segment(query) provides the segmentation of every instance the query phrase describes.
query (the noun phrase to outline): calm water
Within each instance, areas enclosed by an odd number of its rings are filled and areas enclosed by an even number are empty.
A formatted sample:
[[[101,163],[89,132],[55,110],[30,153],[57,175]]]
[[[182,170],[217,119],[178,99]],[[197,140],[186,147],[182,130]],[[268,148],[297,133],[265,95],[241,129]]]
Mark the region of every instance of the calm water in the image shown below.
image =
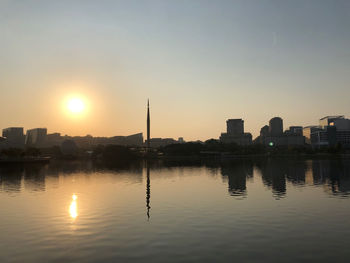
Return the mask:
[[[350,160],[318,160],[314,161],[288,160],[253,161],[227,162],[220,164],[175,166],[157,164],[149,165],[148,170],[145,164],[136,165],[127,169],[112,169],[96,166],[87,162],[52,163],[46,166],[0,167],[0,262],[199,262],[350,262]]]

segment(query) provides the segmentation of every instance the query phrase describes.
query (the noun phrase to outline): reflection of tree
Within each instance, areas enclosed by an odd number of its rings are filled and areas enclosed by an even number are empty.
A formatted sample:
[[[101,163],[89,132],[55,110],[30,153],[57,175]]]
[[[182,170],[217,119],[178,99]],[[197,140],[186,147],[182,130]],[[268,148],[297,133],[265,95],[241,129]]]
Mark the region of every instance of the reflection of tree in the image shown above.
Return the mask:
[[[246,178],[252,176],[252,172],[253,168],[252,164],[253,163],[241,161],[243,162],[232,162],[228,163],[226,162],[222,164],[221,170],[222,176],[228,178],[228,189],[229,193],[233,196],[245,196],[246,194]]]
[[[344,196],[350,195],[350,164],[349,160],[339,159],[332,160],[314,160],[312,164],[313,175],[314,183],[317,184],[324,184],[328,185],[328,190],[333,194],[338,194]]]

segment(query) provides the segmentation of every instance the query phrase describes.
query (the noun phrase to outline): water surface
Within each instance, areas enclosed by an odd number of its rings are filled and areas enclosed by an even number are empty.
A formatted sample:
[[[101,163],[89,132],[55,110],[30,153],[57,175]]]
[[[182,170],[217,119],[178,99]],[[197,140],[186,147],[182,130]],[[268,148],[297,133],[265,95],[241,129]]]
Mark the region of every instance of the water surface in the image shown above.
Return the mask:
[[[138,164],[125,168],[109,168],[87,162],[54,162],[48,165],[0,166],[0,262],[234,262],[348,262],[350,255],[348,247],[350,243],[350,160],[292,160],[278,159],[251,161],[229,161],[222,163],[198,164]]]

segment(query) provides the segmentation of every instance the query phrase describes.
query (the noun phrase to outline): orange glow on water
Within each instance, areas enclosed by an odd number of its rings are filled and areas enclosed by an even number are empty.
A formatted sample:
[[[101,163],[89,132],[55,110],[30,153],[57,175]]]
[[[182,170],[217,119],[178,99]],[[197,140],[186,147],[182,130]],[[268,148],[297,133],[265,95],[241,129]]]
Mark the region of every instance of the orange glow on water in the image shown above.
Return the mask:
[[[77,206],[77,195],[73,194],[72,196],[72,200],[70,204],[69,211],[70,216],[72,219],[76,219],[78,215]]]

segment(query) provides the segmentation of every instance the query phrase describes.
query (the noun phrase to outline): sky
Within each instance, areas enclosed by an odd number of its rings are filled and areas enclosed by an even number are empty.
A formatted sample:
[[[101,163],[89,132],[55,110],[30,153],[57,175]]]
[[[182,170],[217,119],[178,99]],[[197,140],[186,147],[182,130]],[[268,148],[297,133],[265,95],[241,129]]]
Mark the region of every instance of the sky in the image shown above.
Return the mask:
[[[0,128],[19,126],[26,128],[47,127],[49,133],[58,131],[62,134],[104,136],[126,135],[141,132],[146,133],[146,105],[149,97],[151,108],[151,137],[182,137],[186,140],[217,138],[226,130],[226,120],[230,118],[244,118],[245,131],[257,136],[261,128],[274,116],[283,117],[285,129],[292,125],[315,125],[322,116],[340,114],[350,118],[350,1],[299,0],[281,1],[263,0],[207,1],[203,0],[151,1],[32,1],[0,0]],[[70,114],[65,107],[69,97],[80,97],[87,106],[82,114]]]

